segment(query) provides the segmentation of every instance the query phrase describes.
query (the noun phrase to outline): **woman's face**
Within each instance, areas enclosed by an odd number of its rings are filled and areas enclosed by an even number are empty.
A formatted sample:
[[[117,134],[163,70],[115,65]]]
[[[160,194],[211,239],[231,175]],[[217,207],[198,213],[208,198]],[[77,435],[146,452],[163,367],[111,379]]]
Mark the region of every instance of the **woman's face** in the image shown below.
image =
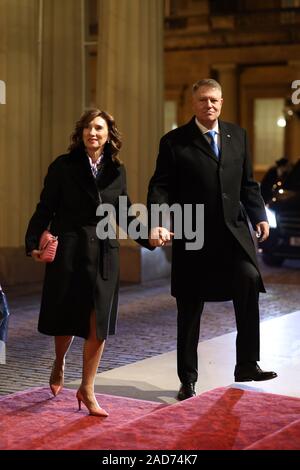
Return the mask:
[[[94,152],[98,150],[102,151],[104,146],[108,139],[109,134],[108,127],[106,121],[102,117],[98,116],[91,121],[90,122],[87,127],[83,129],[83,142],[88,152]]]

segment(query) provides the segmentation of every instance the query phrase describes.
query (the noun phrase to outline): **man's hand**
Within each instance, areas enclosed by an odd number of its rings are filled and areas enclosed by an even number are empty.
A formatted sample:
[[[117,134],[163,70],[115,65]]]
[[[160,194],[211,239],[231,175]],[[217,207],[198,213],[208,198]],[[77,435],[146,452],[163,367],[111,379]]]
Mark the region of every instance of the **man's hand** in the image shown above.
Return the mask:
[[[260,243],[266,240],[269,236],[269,226],[268,222],[264,221],[260,222],[256,225],[256,236],[258,240],[259,244]]]
[[[172,236],[174,235],[174,233],[163,227],[156,227],[151,229],[149,237],[149,242],[152,247],[155,247],[164,246],[166,242],[170,241]]]

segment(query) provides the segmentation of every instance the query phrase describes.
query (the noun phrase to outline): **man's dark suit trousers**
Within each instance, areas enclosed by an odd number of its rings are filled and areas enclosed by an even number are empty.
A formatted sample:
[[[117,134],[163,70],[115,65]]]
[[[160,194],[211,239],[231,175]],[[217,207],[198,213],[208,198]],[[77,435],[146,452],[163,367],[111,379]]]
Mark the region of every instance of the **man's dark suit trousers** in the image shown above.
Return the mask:
[[[236,243],[234,250],[234,256],[231,275],[232,277],[232,297],[235,313],[237,330],[236,345],[236,360],[237,364],[250,361],[259,361],[259,308],[258,304],[259,294],[259,275],[257,270],[241,247]],[[183,294],[176,298],[178,311],[177,324],[177,363],[178,375],[181,383],[185,383],[196,382],[198,378],[198,365],[197,350],[199,338],[200,326],[200,321],[204,305],[204,299],[198,298],[196,292],[191,295]]]

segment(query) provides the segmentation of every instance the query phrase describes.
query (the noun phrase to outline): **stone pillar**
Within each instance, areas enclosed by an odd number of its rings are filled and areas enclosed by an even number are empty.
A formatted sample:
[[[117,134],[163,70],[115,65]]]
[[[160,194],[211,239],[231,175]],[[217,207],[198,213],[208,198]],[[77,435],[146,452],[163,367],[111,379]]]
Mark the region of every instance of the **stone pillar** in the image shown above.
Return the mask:
[[[24,236],[28,221],[37,203],[43,180],[49,163],[60,153],[65,152],[74,123],[82,111],[82,33],[83,21],[81,0],[0,0],[0,80],[5,83],[5,104],[0,104],[0,260],[0,280],[4,285],[25,282],[33,282],[41,279],[41,266],[24,256]]]
[[[0,197],[1,201],[0,210],[0,244],[1,248],[0,259],[0,272],[4,262],[2,256],[4,247],[15,247],[24,244],[24,232],[29,216],[36,201],[39,188],[39,110],[38,51],[37,45],[38,31],[38,0],[27,0],[26,2],[18,0],[1,0],[0,5],[0,78],[5,84],[5,104],[0,104]]]
[[[228,63],[222,64],[214,64],[213,69],[217,70],[219,79],[218,80],[222,87],[224,102],[223,104],[221,117],[223,120],[235,123],[238,123],[238,88],[237,75],[236,64]]]
[[[97,105],[113,115],[123,136],[123,146],[120,157],[124,161],[127,171],[128,189],[132,201],[145,203],[149,179],[153,172],[157,155],[159,140],[163,133],[163,0],[100,0],[99,5],[99,25],[97,79]],[[121,246],[121,279],[134,282],[163,276],[169,273],[170,265],[163,250],[155,250],[154,254],[127,241]]]
[[[41,147],[42,175],[46,173],[49,163],[60,154],[65,153],[70,142],[69,138],[76,122],[83,110],[83,89],[82,85],[83,69],[83,39],[82,28],[84,27],[82,5],[81,0],[44,0],[42,14],[41,49],[42,59],[41,82],[41,98],[42,102],[41,115]]]
[[[145,202],[148,182],[154,168],[154,164],[157,154],[159,140],[163,133],[163,0],[100,0],[99,5],[99,32],[97,78],[97,103],[99,107],[113,114],[123,135],[124,146],[120,156],[126,165],[128,176],[128,184],[131,197],[134,201]]]

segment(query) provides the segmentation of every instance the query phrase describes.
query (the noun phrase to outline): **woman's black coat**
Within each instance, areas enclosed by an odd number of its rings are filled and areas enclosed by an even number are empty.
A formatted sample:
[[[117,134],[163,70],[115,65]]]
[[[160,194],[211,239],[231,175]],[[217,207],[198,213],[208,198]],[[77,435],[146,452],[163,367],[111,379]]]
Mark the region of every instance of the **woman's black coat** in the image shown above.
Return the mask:
[[[118,220],[119,196],[127,196],[125,167],[112,160],[109,154],[105,153],[99,177],[95,181],[85,151],[78,150],[57,158],[49,167],[40,199],[35,212],[30,220],[26,235],[26,254],[38,248],[40,236],[48,226],[51,233],[58,236],[58,248],[54,262],[46,264],[46,269],[38,328],[40,332],[51,335],[72,335],[87,338],[89,333],[89,320],[92,309],[96,309],[97,337],[104,340],[108,335],[115,334],[118,306],[119,272],[119,242],[115,239],[100,240],[96,234],[96,226],[100,219],[95,213],[100,202],[113,204]],[[147,241],[137,240],[140,244],[149,247]],[[128,207],[130,202],[127,197]]]

